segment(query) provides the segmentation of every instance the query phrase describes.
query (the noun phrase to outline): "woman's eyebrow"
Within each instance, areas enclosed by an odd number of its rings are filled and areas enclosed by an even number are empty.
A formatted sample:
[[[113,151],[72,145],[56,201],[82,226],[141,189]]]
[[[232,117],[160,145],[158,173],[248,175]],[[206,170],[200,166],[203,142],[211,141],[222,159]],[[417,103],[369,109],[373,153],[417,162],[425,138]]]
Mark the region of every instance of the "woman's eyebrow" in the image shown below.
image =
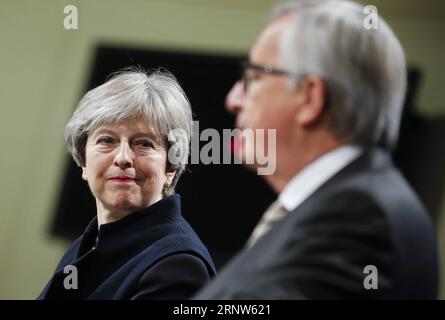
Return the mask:
[[[147,137],[151,139],[156,141],[158,140],[158,136],[155,132],[151,131],[138,131],[133,133],[129,136],[132,138]],[[118,134],[117,132],[112,129],[108,128],[101,128],[94,132],[93,131],[93,136],[97,136],[104,133],[107,133],[115,135]]]
[[[107,128],[101,128],[97,130],[92,133],[93,136],[96,136],[100,134],[105,133],[115,134],[116,132],[111,129]]]
[[[157,135],[154,133],[152,132],[142,131],[140,132],[136,132],[131,135],[133,137],[148,137],[152,139],[157,139]]]

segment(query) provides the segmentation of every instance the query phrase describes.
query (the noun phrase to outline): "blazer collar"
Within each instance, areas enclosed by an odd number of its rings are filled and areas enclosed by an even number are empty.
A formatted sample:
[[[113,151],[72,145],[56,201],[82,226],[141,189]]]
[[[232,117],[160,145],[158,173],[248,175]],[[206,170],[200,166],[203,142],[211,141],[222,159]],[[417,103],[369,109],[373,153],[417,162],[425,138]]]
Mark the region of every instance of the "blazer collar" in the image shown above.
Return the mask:
[[[98,230],[97,216],[90,222],[84,233],[78,250],[76,254],[76,259],[80,258],[95,246],[95,250],[103,254],[112,253],[117,255],[120,250],[125,255],[130,255],[145,248],[147,243],[156,241],[159,238],[166,232],[166,228],[163,228],[181,217],[180,195],[175,194],[166,197],[148,207],[138,210],[119,220],[101,225]]]

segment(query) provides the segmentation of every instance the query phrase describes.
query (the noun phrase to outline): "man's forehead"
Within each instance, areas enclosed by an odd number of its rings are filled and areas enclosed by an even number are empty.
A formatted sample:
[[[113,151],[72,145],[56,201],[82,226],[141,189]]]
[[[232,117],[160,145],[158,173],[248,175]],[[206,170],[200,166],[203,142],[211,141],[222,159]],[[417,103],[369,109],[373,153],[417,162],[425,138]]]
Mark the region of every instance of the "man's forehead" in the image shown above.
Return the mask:
[[[279,46],[279,44],[282,34],[293,20],[294,18],[293,14],[286,14],[279,17],[273,21],[262,31],[254,45],[250,53],[250,60],[255,63],[272,63],[272,61],[263,61],[266,60],[274,59],[277,57]]]

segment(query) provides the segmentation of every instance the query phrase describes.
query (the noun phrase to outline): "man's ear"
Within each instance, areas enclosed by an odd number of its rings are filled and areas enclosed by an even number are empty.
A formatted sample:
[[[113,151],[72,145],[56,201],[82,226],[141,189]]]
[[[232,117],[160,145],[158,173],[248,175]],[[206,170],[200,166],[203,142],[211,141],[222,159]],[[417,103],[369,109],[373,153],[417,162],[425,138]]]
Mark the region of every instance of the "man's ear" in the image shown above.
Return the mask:
[[[322,118],[325,105],[326,97],[326,87],[324,81],[318,76],[313,75],[309,75],[301,82],[297,90],[298,97],[299,101],[299,106],[298,110],[296,114],[296,120],[300,125],[304,127],[313,125]]]
[[[82,166],[82,179],[86,181],[87,181],[87,178],[86,167]]]

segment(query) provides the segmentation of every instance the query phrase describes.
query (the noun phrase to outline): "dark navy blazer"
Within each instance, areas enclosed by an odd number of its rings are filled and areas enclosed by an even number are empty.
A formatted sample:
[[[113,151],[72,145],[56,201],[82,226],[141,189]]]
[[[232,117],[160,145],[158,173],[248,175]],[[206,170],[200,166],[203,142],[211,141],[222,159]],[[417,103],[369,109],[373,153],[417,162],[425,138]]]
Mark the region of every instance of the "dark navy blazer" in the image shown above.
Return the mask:
[[[76,240],[63,257],[52,278],[37,299],[135,299],[142,298],[155,299],[186,299],[215,274],[215,267],[206,248],[191,227],[181,215],[180,195],[171,195],[144,209],[135,212],[117,221],[102,225],[98,231],[96,217],[89,225],[83,235]],[[74,274],[70,272],[64,273],[64,268],[67,264],[77,267],[78,289],[66,289],[63,281]]]

